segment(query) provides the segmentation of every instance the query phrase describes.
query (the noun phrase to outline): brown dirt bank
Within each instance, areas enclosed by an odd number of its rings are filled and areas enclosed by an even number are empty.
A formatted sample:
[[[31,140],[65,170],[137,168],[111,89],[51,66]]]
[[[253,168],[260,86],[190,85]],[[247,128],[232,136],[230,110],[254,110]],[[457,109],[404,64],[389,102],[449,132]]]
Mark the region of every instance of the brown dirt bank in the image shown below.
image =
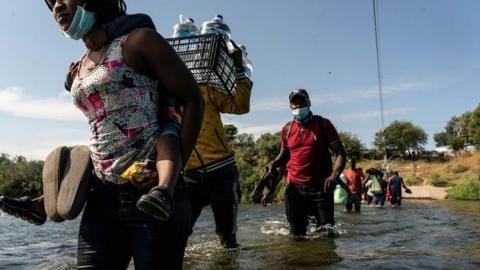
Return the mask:
[[[446,195],[446,191],[448,188],[435,187],[431,186],[412,186],[408,187],[412,190],[412,194],[403,193],[403,197],[406,199],[423,199],[440,200],[444,200]]]

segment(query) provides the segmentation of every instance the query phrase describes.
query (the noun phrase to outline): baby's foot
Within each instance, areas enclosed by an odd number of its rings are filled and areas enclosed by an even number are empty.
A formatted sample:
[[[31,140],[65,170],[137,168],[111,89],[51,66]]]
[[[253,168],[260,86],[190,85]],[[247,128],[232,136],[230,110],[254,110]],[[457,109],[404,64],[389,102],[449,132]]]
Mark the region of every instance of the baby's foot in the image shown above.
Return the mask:
[[[136,205],[138,209],[147,214],[159,220],[164,221],[168,220],[172,211],[173,207],[173,202],[171,197],[166,187],[157,186],[150,190],[149,194],[144,194],[138,201]]]

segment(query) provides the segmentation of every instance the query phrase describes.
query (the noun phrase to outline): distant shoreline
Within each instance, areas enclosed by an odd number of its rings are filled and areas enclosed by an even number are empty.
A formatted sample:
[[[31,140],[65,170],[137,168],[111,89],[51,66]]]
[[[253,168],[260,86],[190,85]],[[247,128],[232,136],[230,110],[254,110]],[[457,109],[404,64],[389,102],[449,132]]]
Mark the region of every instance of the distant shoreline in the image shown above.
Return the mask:
[[[428,200],[444,200],[446,199],[447,191],[448,188],[437,187],[429,186],[408,186],[409,190],[410,188],[413,194],[409,194],[404,192],[402,195],[404,199]]]

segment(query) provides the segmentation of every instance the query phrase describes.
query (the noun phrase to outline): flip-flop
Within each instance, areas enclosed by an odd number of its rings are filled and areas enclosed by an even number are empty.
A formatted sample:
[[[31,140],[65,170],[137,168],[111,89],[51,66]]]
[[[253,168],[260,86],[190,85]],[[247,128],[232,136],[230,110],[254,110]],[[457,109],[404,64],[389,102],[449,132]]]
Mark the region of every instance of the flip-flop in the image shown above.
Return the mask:
[[[75,219],[80,214],[87,199],[88,192],[92,182],[93,172],[93,165],[90,156],[90,152],[87,146],[77,146],[70,150],[70,154],[66,165],[65,172],[60,188],[57,201],[56,207],[59,214],[63,219],[70,220]]]
[[[53,150],[47,157],[44,163],[43,170],[43,186],[44,198],[45,210],[47,215],[52,221],[56,222],[60,222],[64,220],[60,215],[57,210],[57,203],[60,184],[62,180],[65,170],[65,166],[67,162],[70,151],[68,147],[62,146]]]
[[[261,203],[261,201],[264,195],[267,195],[267,202],[271,203],[273,200],[274,192],[276,185],[275,181],[278,177],[278,174],[276,170],[272,171],[274,172],[266,172],[262,175],[261,179],[257,182],[252,192],[249,196],[254,203]]]
[[[271,180],[269,179],[273,176],[272,175],[270,172],[265,172],[260,179],[256,184],[253,191],[252,192],[249,196],[255,204],[256,203],[260,203],[263,195],[264,189],[265,188],[267,187],[267,182]]]
[[[30,197],[24,197],[17,199],[4,196],[0,196],[0,209],[6,213],[36,225],[41,225],[45,223],[46,219],[45,214],[41,215],[36,213],[35,212],[32,205]]]

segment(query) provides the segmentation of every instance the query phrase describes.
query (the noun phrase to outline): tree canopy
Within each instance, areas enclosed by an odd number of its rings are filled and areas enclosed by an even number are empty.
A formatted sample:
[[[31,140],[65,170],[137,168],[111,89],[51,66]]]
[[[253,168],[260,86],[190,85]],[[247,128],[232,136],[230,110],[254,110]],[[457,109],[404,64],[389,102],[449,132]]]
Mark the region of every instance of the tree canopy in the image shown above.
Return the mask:
[[[401,157],[405,156],[407,152],[423,150],[423,146],[427,143],[428,136],[424,130],[420,127],[414,125],[408,121],[394,121],[382,132],[378,131],[375,135],[374,144],[382,153],[386,150],[388,155],[400,156]]]
[[[468,111],[459,116],[453,116],[447,123],[445,127],[443,132],[441,132],[434,134],[434,139],[436,143],[436,146],[447,146],[451,147],[455,151],[465,148],[465,146],[474,144],[479,145],[480,143],[480,105],[472,112]]]
[[[344,146],[347,152],[347,154],[349,158],[353,158],[357,160],[361,160],[366,149],[366,148],[359,138],[355,135],[351,133],[347,132],[339,132],[339,135]]]
[[[468,128],[468,132],[469,136],[474,144],[480,144],[480,103],[477,108],[471,113],[470,120]]]
[[[43,161],[28,161],[24,156],[19,156],[12,158],[5,154],[1,154],[0,159],[0,194],[10,196],[24,196],[22,195],[36,196],[42,193],[42,177]]]

